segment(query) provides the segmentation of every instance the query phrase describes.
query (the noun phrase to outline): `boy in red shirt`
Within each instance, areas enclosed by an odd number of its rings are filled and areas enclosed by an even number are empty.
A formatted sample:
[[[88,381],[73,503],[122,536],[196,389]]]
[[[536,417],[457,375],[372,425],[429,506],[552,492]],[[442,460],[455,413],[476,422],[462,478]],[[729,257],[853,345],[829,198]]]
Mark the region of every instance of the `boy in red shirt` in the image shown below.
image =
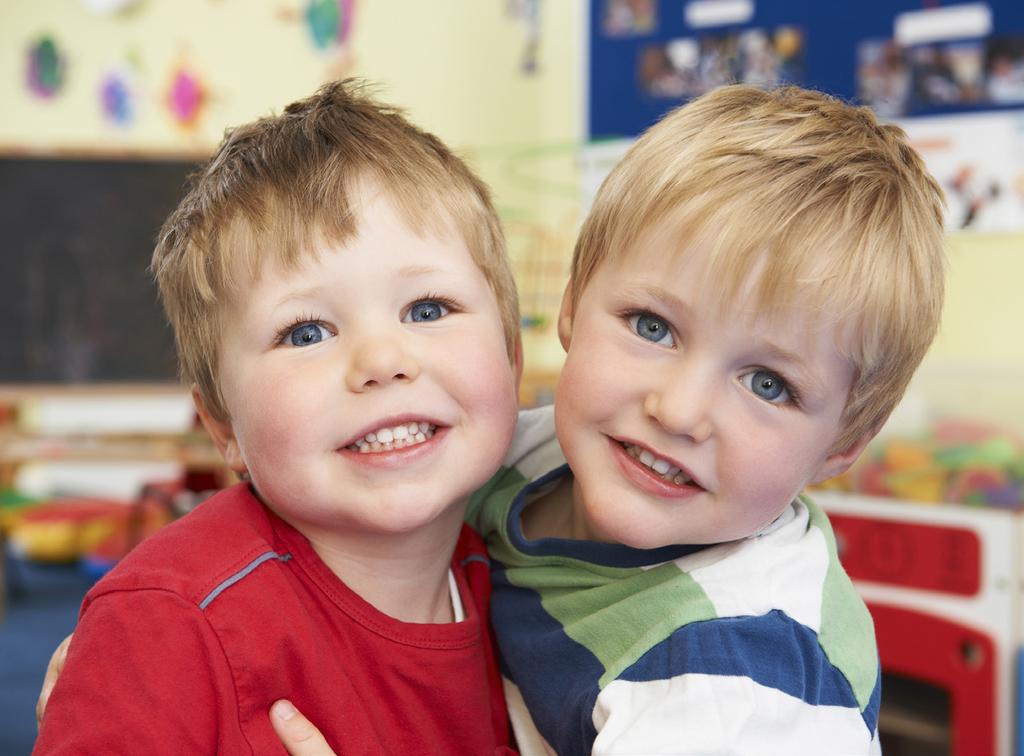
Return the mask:
[[[266,714],[273,701],[287,697],[318,723],[338,753],[491,753],[505,751],[510,735],[487,625],[487,555],[477,536],[462,524],[466,501],[501,463],[515,427],[520,364],[516,294],[500,229],[485,186],[437,140],[345,83],[336,83],[272,116],[232,130],[161,231],[152,265],[176,338],[181,365],[201,418],[230,468],[244,479],[139,546],[87,594],[62,675],[48,703],[36,753],[283,753]]]

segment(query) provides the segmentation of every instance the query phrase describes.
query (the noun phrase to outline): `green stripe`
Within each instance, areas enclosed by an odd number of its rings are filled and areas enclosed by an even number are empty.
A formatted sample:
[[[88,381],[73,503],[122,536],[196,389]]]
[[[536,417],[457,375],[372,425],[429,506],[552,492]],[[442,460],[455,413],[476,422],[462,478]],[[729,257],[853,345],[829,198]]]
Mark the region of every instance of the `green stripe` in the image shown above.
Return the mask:
[[[550,567],[508,568],[506,574],[510,582],[520,586],[525,584],[539,592],[544,609],[563,626],[568,636],[588,649],[599,659],[605,671],[598,683],[601,688],[615,679],[650,649],[666,639],[678,628],[691,622],[716,618],[714,607],[702,589],[690,576],[671,563],[647,570],[606,567],[564,558],[552,557]],[[509,549],[508,553],[495,556],[507,565],[518,556]],[[568,571],[558,566],[572,564],[576,569]]]
[[[505,539],[507,531],[507,524],[503,515],[521,488],[528,482],[525,476],[515,468],[503,466],[481,487],[472,494],[465,515],[465,521],[487,540],[488,549],[496,539],[495,530]]]
[[[801,496],[810,513],[810,525],[820,529],[824,535],[829,555],[829,565],[824,582],[821,607],[822,623],[819,638],[823,651],[833,665],[841,671],[850,684],[861,711],[865,709],[877,683],[878,665],[872,618],[849,578],[840,565],[833,531],[825,513],[806,496]]]

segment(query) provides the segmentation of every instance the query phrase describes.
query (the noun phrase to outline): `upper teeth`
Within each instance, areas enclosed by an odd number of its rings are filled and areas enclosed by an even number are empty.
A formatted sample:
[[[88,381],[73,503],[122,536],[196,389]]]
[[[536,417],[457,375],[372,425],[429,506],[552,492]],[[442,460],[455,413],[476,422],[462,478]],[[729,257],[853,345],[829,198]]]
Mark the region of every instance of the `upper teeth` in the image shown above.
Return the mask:
[[[651,469],[667,481],[682,485],[693,481],[682,470],[668,461],[654,456],[651,452],[632,444],[624,443],[623,446],[629,455]]]
[[[391,427],[383,427],[367,434],[349,445],[347,449],[364,453],[397,449],[421,443],[432,437],[437,429],[435,425],[423,421],[405,423]]]

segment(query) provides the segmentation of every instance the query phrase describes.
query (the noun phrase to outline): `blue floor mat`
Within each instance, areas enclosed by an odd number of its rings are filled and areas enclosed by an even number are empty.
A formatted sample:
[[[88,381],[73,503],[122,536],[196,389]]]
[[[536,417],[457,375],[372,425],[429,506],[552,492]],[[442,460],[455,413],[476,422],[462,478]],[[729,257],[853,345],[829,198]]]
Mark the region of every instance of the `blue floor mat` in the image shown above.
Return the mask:
[[[0,754],[7,756],[28,756],[36,738],[35,705],[47,662],[56,645],[73,629],[81,601],[94,580],[76,565],[42,565],[9,558],[7,563],[5,615],[0,624]]]

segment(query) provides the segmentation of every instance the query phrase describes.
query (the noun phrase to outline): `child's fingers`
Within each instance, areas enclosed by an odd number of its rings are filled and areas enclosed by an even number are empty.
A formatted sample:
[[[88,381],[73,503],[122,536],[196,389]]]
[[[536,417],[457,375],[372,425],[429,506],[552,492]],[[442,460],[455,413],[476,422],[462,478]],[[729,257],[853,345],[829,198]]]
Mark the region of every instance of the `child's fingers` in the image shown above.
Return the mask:
[[[279,700],[272,705],[270,715],[271,722],[275,732],[288,752],[292,756],[336,756],[318,729],[287,700]]]
[[[68,647],[71,641],[72,635],[68,635],[58,646],[53,653],[48,663],[40,693],[37,701],[36,712],[37,728],[40,728],[48,700],[65,663]]]

